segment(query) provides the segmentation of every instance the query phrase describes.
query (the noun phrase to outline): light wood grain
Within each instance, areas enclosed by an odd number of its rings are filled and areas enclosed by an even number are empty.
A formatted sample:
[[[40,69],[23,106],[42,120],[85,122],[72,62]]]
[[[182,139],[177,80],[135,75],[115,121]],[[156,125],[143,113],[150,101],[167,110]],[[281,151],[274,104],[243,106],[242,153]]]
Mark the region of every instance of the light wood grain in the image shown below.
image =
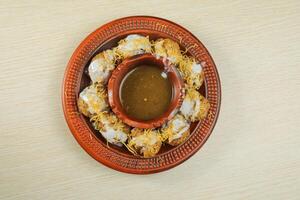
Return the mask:
[[[132,2],[119,0],[85,1],[15,1],[1,0],[0,5],[0,133],[0,199],[126,199],[240,199],[299,199],[300,193],[300,55],[300,0],[253,1],[240,0],[222,1],[197,1],[189,0],[181,1],[141,0]],[[171,170],[158,174],[143,176],[131,175],[118,172],[101,165],[84,152],[74,139],[66,125],[61,108],[60,91],[64,70],[69,58],[76,47],[89,33],[101,25],[114,19],[131,15],[153,15],[169,19],[186,27],[204,43],[212,55],[219,70],[222,83],[222,104],[220,116],[216,127],[208,141],[199,152],[183,164]]]

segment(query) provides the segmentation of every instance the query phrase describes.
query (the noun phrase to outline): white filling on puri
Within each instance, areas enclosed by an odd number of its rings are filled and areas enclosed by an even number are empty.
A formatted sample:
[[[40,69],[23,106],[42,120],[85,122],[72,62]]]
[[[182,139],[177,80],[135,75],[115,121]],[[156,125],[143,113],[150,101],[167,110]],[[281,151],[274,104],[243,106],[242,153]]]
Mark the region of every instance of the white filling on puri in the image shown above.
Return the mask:
[[[115,59],[114,52],[111,50],[106,50],[96,55],[92,60],[88,68],[89,75],[93,83],[97,82],[101,83],[106,84],[110,76],[112,71],[115,67]]]
[[[130,34],[132,35],[128,35],[125,39],[119,41],[118,45],[115,50],[115,51],[120,57],[125,58],[140,54],[147,53],[151,53],[151,43],[148,37],[136,34]]]
[[[84,89],[79,95],[78,105],[81,112],[87,116],[90,116],[94,114],[97,114],[103,111],[108,109],[109,107],[107,100],[107,96],[104,88],[97,84],[92,84]]]

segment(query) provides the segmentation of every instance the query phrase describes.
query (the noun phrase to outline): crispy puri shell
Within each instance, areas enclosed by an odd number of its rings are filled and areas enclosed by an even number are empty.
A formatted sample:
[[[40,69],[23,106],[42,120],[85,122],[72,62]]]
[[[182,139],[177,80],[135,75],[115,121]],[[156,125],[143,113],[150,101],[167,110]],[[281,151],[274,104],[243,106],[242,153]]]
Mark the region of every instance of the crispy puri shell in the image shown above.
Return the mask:
[[[132,137],[136,137],[139,136],[143,134],[143,130],[139,128],[133,128],[130,133],[131,138]]]
[[[159,151],[162,145],[162,144],[161,140],[158,140],[154,145],[142,147],[136,147],[136,145],[132,145],[131,148],[132,148],[139,154],[146,158],[152,157],[156,155]],[[131,136],[128,141],[130,144],[132,137],[137,137],[144,134],[144,133],[143,129],[135,128],[131,130],[130,136]]]
[[[200,96],[200,102],[201,100],[200,110],[198,116],[200,119],[201,120],[205,118],[208,114],[208,112],[210,108],[210,104],[208,100],[209,99],[207,99],[201,95]]]
[[[147,148],[144,150],[143,155],[146,159],[147,158],[155,156],[159,151],[161,147],[162,143],[161,141],[157,141],[151,148],[151,151]]]
[[[77,104],[78,104],[78,108],[81,113],[86,116],[89,117],[91,116],[90,112],[88,110],[88,105],[82,100],[84,99],[79,98]]]
[[[188,130],[184,132],[180,138],[175,139],[170,142],[167,140],[167,143],[171,145],[172,146],[176,146],[183,143],[183,141],[184,143],[189,136],[190,134],[190,129],[188,129]]]

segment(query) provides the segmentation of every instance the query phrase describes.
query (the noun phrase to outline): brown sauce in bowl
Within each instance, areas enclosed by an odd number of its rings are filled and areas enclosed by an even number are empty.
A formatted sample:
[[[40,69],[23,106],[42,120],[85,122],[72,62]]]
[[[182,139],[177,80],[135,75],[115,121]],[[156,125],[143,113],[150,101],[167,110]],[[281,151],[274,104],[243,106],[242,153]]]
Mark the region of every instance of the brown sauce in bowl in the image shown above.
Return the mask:
[[[126,74],[121,83],[120,90],[120,98],[122,106],[126,114],[130,117],[139,120],[145,121],[149,120],[154,119],[161,116],[168,108],[172,99],[172,85],[165,72],[160,68],[156,66],[148,65],[140,65],[136,67]]]

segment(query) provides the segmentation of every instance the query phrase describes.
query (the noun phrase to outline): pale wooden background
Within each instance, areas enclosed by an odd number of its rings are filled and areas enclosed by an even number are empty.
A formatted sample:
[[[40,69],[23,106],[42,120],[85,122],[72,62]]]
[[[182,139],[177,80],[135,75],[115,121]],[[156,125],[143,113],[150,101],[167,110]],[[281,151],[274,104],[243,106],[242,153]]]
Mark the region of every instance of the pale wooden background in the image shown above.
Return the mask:
[[[299,199],[300,195],[300,41],[300,1],[296,0],[266,0],[198,1],[186,0],[182,1],[142,0],[132,2],[119,0],[91,1],[19,1],[1,0],[0,5],[0,137],[0,199],[158,199]],[[60,97],[60,91],[63,74],[68,60],[76,46],[92,31],[101,25],[116,18],[137,14],[142,15],[153,15],[166,18],[185,26],[203,42],[212,54],[219,70],[222,83],[222,105],[219,120],[211,137],[199,152],[183,164],[171,170],[158,174],[142,176],[121,173],[103,166],[91,158],[76,142],[68,129],[63,116]]]

